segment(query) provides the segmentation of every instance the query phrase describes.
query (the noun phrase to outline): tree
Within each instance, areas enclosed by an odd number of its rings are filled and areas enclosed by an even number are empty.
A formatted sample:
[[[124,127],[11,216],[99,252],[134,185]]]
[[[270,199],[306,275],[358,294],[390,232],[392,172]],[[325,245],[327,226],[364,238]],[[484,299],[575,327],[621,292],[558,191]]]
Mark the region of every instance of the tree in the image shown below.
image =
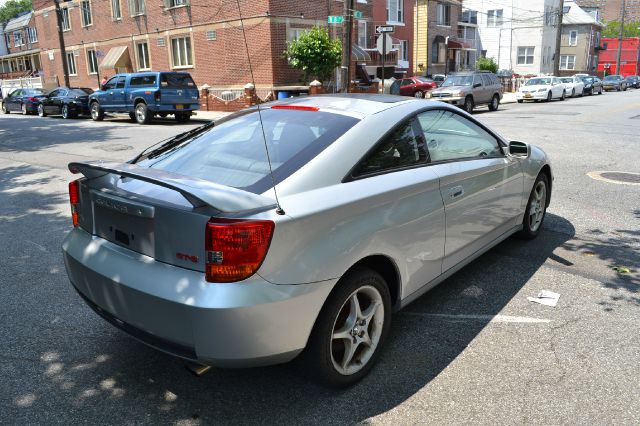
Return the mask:
[[[479,70],[485,70],[490,71],[494,73],[497,73],[498,69],[498,65],[494,59],[495,58],[491,58],[481,57],[477,60],[476,65],[476,69]]]
[[[314,27],[311,29],[303,32],[298,39],[288,43],[284,55],[287,59],[292,67],[304,71],[305,82],[311,77],[317,78],[321,81],[325,81],[329,79],[334,69],[341,64],[342,50],[341,44],[339,40],[331,40],[326,29],[319,27]]]
[[[602,37],[611,38],[615,38],[619,37],[620,27],[620,22],[615,20],[606,23],[605,27],[602,31]],[[624,37],[640,37],[640,22],[625,22],[623,34]]]
[[[32,4],[31,0],[8,0],[4,5],[0,7],[0,22],[4,22],[16,17],[19,13],[28,11],[32,10]]]

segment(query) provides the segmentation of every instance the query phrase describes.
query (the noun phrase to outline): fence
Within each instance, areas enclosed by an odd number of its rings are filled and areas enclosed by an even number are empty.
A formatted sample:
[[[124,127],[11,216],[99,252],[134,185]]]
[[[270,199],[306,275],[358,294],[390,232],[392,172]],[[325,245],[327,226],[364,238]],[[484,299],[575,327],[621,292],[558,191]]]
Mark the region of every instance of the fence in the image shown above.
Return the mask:
[[[28,78],[8,79],[0,80],[0,89],[3,95],[3,96],[8,93],[14,89],[21,88],[44,88],[44,83],[42,77],[26,77]]]

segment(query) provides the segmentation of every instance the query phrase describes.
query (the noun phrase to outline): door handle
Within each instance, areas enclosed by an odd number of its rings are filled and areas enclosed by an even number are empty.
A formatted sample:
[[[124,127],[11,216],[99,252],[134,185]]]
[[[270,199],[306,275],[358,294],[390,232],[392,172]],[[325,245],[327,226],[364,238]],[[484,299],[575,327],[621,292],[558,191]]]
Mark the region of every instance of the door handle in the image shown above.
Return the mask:
[[[464,195],[464,190],[462,186],[458,186],[454,187],[449,190],[449,194],[451,199],[455,199],[460,197]]]

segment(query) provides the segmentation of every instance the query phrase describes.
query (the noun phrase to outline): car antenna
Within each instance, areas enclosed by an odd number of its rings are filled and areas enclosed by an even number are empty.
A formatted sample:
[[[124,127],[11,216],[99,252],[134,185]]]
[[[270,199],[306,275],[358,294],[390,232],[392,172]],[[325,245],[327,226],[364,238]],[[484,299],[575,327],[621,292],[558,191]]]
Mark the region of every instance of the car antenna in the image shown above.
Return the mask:
[[[276,213],[279,215],[284,215],[285,213],[280,204],[277,193],[275,179],[273,175],[272,164],[271,164],[269,151],[261,113],[260,103],[257,103],[257,109],[266,153],[269,169],[270,177],[272,182],[276,205]],[[247,57],[249,69],[253,86],[256,87],[254,74],[253,72],[249,49],[244,26],[244,20],[241,11],[239,0],[236,0],[241,26]]]

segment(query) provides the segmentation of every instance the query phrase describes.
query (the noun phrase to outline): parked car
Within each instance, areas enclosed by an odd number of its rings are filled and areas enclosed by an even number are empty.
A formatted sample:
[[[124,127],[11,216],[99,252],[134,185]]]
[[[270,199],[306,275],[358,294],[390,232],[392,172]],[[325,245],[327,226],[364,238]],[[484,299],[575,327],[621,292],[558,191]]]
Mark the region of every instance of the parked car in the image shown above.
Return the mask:
[[[637,76],[627,76],[625,79],[626,84],[627,82],[627,87],[639,88],[640,86],[640,78]]]
[[[580,77],[573,76],[571,77],[560,77],[560,81],[564,84],[565,88],[565,92],[567,96],[574,97],[578,96],[582,97],[584,94],[584,83]]]
[[[553,77],[535,77],[528,80],[516,93],[516,99],[519,104],[526,100],[531,100],[537,102],[541,100],[548,102],[555,98],[557,98],[564,102],[566,94],[565,86],[558,77]]]
[[[442,86],[447,77],[445,74],[434,74],[431,79],[435,82],[438,87]]]
[[[48,115],[60,115],[66,119],[75,118],[79,115],[89,115],[88,101],[89,97],[94,91],[89,88],[75,88],[59,87],[54,89],[41,99],[37,105],[37,112],[40,117],[44,117]]]
[[[140,124],[149,124],[155,115],[162,117],[173,115],[178,122],[187,122],[191,117],[193,111],[199,109],[199,95],[197,87],[190,74],[185,72],[141,72],[143,73],[118,74],[108,80],[104,86],[90,97],[90,104],[91,116],[94,121],[100,121],[104,119],[105,112],[122,113],[128,113],[131,119],[136,121]]]
[[[488,105],[490,111],[496,111],[503,96],[503,87],[494,73],[486,71],[477,71],[475,72],[463,72],[450,75],[439,88],[433,90],[427,94],[427,97],[436,100],[445,102],[462,107],[470,114],[477,105]]]
[[[627,83],[624,78],[620,75],[609,75],[604,77],[602,84],[604,90],[607,91],[613,90],[620,91],[627,91]]]
[[[69,184],[73,226],[62,245],[68,278],[83,300],[104,319],[152,347],[203,365],[242,367],[283,363],[301,354],[310,372],[327,385],[348,386],[365,376],[378,358],[390,330],[392,312],[405,306],[513,233],[534,239],[540,232],[551,196],[553,173],[545,152],[530,144],[506,140],[470,115],[450,105],[390,95],[362,94],[292,98],[245,110],[177,136],[163,144],[149,148],[127,163],[79,162],[68,164],[71,171],[85,176]]]
[[[397,87],[398,94],[405,96],[413,96],[417,98],[424,98],[426,93],[437,87],[435,81],[422,77],[417,76],[397,80],[392,84],[391,93],[395,95],[393,85],[397,84],[398,88]]]
[[[43,89],[35,88],[20,88],[12,91],[2,100],[2,112],[8,114],[13,111],[20,112],[25,115],[37,112],[37,103],[45,96],[45,92]]]
[[[582,78],[585,85],[584,90],[585,94],[593,95],[594,93],[601,94],[603,93],[602,82],[597,76],[586,76]]]

